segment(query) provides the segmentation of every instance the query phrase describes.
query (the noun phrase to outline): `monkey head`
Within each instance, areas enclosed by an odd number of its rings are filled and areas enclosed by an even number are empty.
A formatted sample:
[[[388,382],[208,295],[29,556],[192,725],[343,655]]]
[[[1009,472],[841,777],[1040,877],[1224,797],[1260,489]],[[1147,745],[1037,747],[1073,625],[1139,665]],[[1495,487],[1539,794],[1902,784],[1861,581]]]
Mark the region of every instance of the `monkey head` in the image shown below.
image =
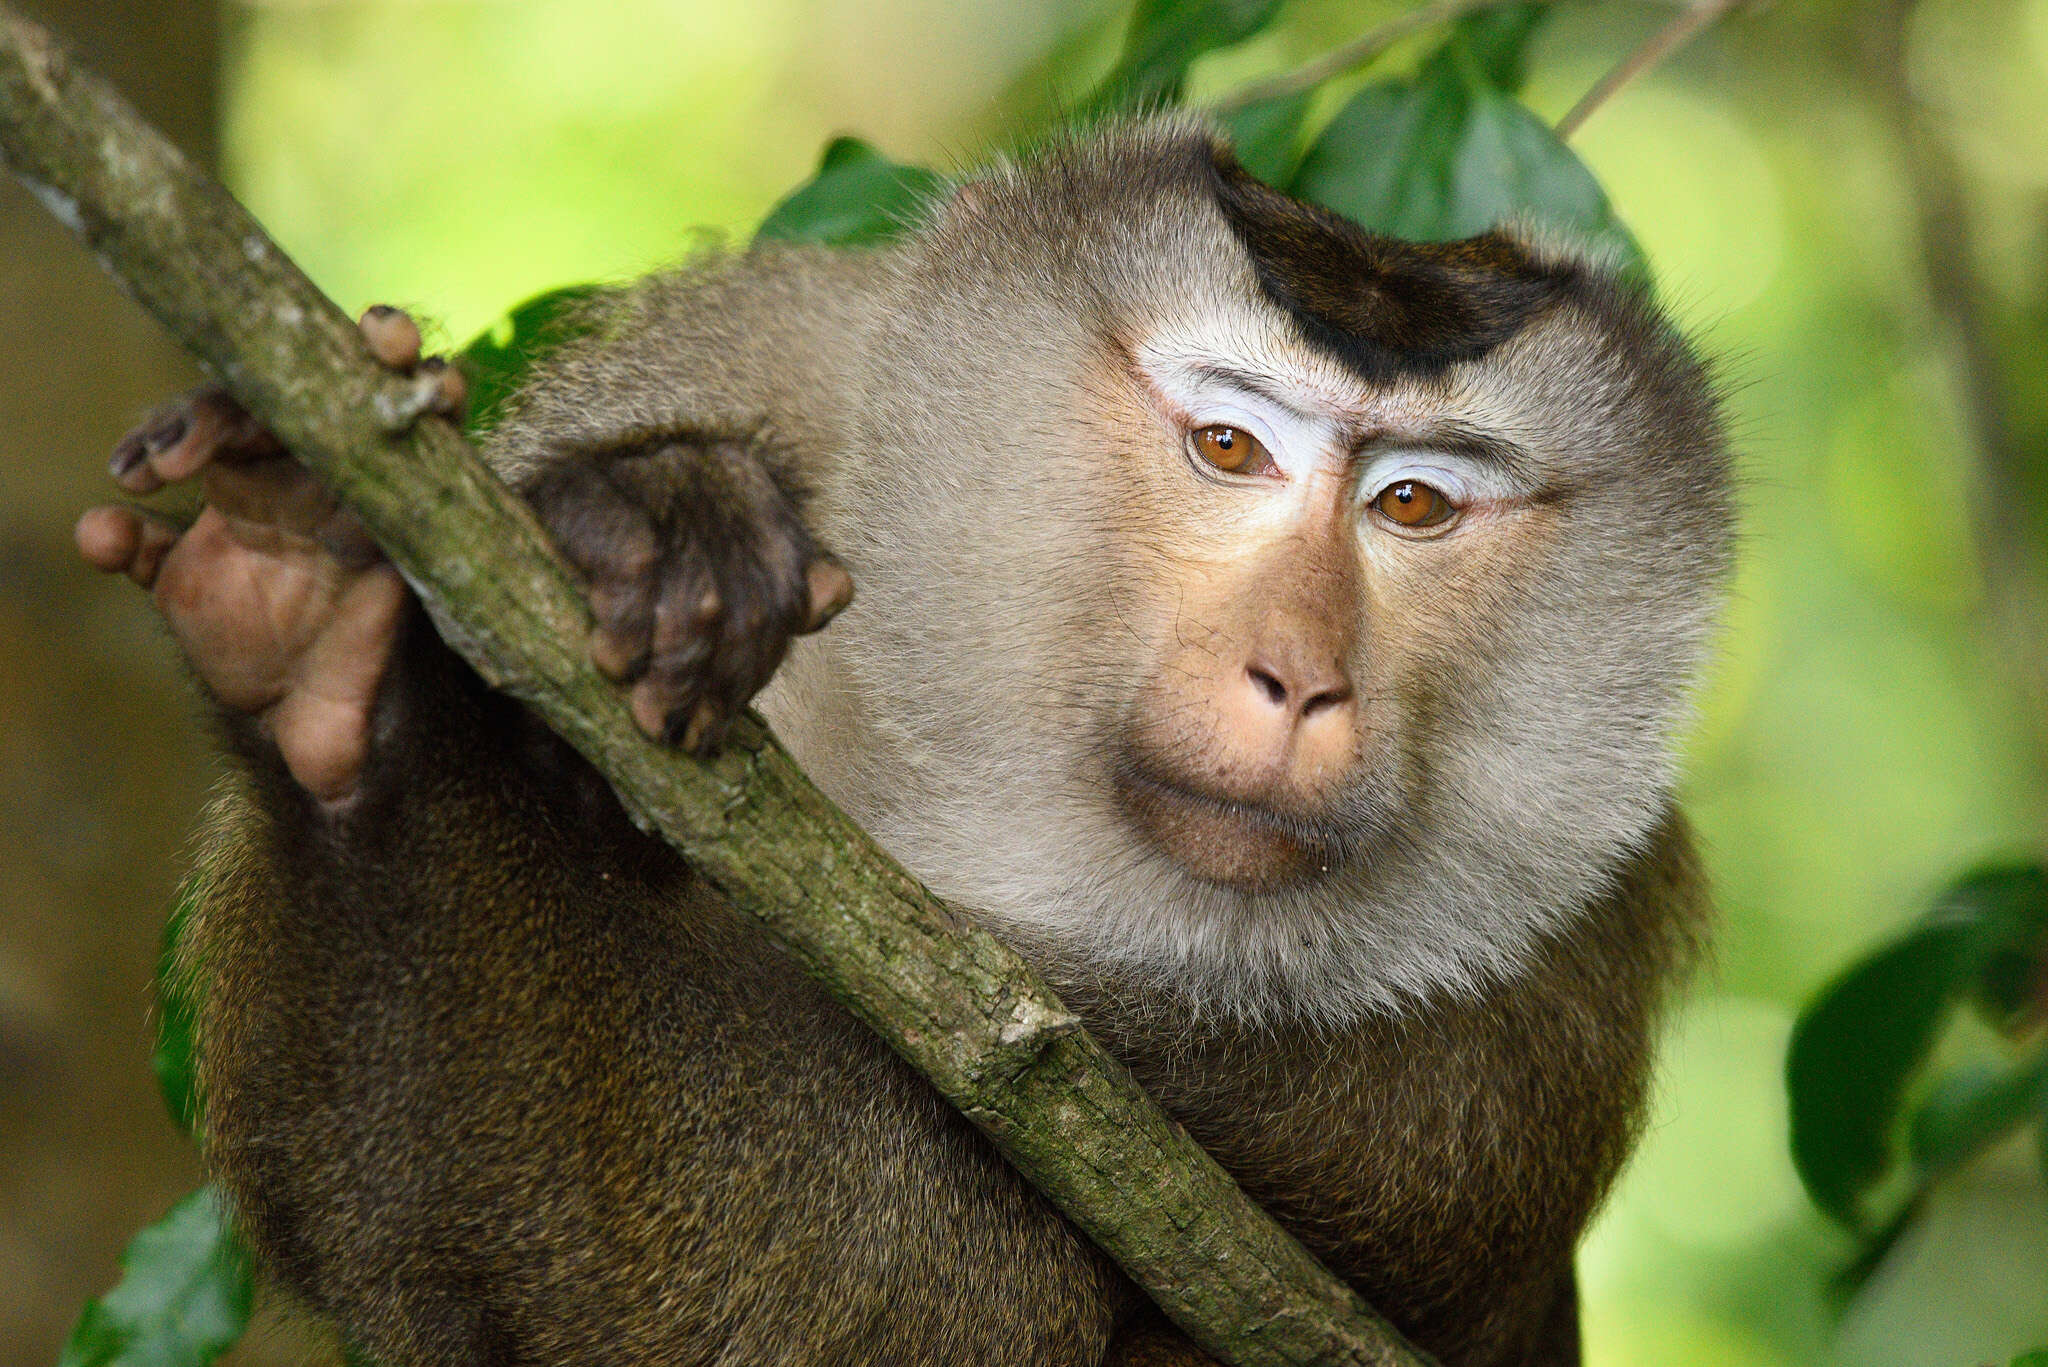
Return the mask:
[[[802,646],[768,706],[816,777],[935,890],[977,909],[1064,977],[1158,991],[1203,1012],[1332,1022],[1512,976],[1536,940],[1584,912],[1669,804],[1675,739],[1731,557],[1730,468],[1707,374],[1646,296],[1600,265],[1499,232],[1447,245],[1386,240],[1253,182],[1201,128],[1160,120],[1075,142],[970,183],[886,267],[878,306],[846,363],[845,452],[817,493],[816,517],[861,584],[861,600],[823,639]]]

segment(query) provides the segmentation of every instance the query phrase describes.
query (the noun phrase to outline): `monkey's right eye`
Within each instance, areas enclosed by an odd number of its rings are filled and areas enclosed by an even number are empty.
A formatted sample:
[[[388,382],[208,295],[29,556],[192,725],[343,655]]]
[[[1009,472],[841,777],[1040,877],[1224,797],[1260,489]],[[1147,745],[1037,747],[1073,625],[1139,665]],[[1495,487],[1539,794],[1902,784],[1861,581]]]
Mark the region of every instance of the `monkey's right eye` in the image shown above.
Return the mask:
[[[1260,473],[1272,465],[1272,458],[1260,441],[1244,428],[1226,425],[1209,425],[1193,431],[1190,438],[1195,453],[1211,466],[1230,473],[1241,474]]]

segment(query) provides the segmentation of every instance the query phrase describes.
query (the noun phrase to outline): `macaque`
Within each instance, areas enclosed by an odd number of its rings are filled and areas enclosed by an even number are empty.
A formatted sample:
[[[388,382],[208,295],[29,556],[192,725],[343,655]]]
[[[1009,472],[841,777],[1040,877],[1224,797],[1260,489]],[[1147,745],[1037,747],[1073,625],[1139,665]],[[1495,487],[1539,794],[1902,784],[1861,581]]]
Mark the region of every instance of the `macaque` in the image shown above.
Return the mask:
[[[1674,748],[1732,559],[1731,467],[1707,371],[1647,296],[1601,263],[1503,231],[1428,245],[1385,239],[1255,182],[1199,124],[1154,118],[1095,129],[953,186],[900,241],[856,250],[754,245],[604,295],[490,435],[487,452],[586,583],[597,624],[589,648],[649,734],[703,754],[752,700],[820,786],[925,883],[1011,943],[1253,1197],[1446,1367],[1556,1367],[1579,1360],[1572,1252],[1637,1132],[1660,1001],[1703,933],[1704,883],[1674,799]],[[1189,1364],[1209,1361],[915,1074],[624,813],[594,770],[455,658],[346,509],[223,392],[180,403],[118,448],[114,474],[131,492],[197,479],[207,506],[189,530],[111,506],[80,523],[86,558],[150,588],[219,714],[238,774],[209,821],[205,899],[190,926],[208,1157],[269,1272],[382,1367]],[[364,343],[388,365],[419,365],[409,321],[376,313]]]

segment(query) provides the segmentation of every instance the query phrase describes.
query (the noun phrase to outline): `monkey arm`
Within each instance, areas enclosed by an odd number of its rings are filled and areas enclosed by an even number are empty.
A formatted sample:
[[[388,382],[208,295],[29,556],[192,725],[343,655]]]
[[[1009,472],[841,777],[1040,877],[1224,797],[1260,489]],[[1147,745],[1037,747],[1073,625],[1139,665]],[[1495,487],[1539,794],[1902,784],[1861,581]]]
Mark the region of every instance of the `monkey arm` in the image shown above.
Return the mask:
[[[207,889],[186,943],[208,986],[198,1035],[211,1155],[267,1265],[379,1362],[744,1362],[1093,1363],[1132,1292],[1103,1257],[1019,1179],[979,1134],[661,845],[635,830],[584,763],[456,660],[417,611],[408,616],[378,703],[375,743],[357,796],[338,812],[311,802],[244,717],[234,724],[247,775],[212,818]]]

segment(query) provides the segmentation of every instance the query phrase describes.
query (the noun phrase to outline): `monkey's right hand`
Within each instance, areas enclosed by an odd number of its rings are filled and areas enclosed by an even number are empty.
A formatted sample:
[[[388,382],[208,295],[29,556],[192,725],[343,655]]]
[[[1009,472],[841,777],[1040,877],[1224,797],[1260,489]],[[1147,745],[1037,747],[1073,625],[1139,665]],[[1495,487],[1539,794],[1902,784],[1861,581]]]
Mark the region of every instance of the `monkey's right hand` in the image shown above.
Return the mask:
[[[76,541],[85,559],[103,571],[125,574],[150,591],[202,682],[226,709],[254,717],[299,783],[324,803],[342,802],[354,792],[367,755],[372,709],[409,596],[403,581],[324,483],[289,455],[273,436],[217,386],[167,405],[116,445],[109,469],[120,488],[138,495],[197,477],[206,505],[189,527],[122,504],[93,507],[77,523]],[[393,368],[411,370],[418,361],[418,329],[404,314],[382,307],[365,314],[362,329],[373,356]],[[459,384],[445,382],[432,409],[446,412],[460,405]]]
[[[820,629],[852,599],[853,582],[847,571],[814,540],[798,512],[791,478],[777,470],[775,453],[759,439],[673,435],[563,456],[523,488],[558,547],[585,581],[597,621],[591,644],[595,664],[629,689],[632,715],[647,734],[701,755],[717,747],[733,717],[769,681],[794,636]]]

